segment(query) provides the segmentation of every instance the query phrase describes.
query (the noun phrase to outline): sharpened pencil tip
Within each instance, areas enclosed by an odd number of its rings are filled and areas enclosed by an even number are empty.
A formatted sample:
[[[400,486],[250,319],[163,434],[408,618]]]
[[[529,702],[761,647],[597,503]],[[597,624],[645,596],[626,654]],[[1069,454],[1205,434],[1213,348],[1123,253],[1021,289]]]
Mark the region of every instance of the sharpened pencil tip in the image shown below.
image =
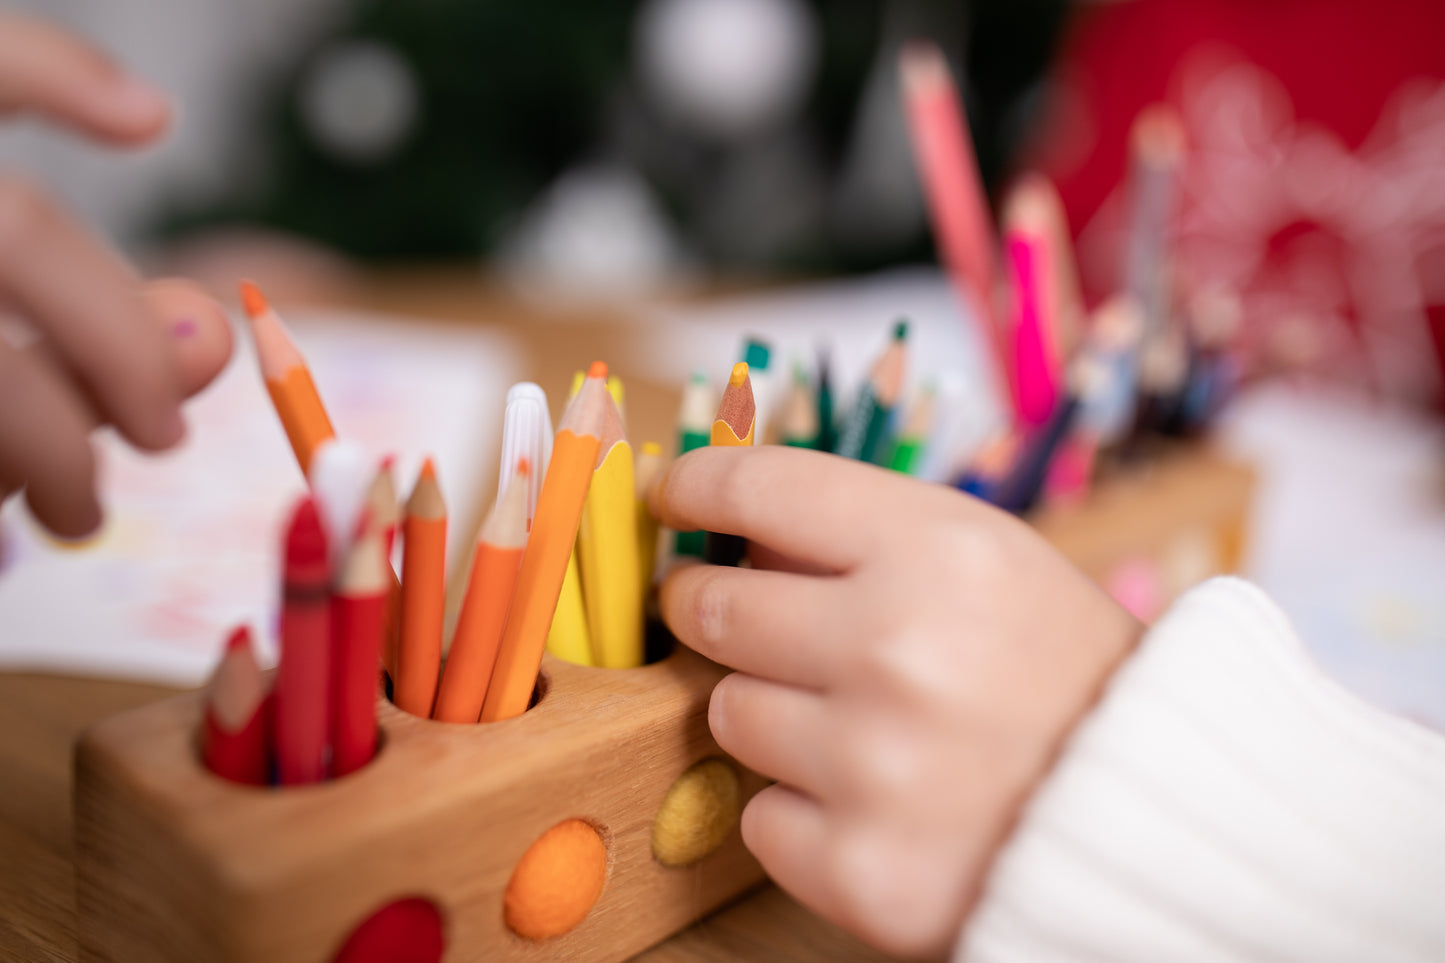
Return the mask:
[[[268,302],[258,287],[251,280],[243,280],[240,284],[240,293],[244,309],[249,317],[254,319],[269,310]]]
[[[747,362],[738,362],[733,367],[729,379],[729,384],[735,386],[740,386],[749,378],[749,367]]]
[[[906,339],[908,331],[908,323],[907,319],[901,319],[896,322],[893,333],[893,340],[898,341],[902,341]]]
[[[662,452],[661,445],[653,441],[643,442],[640,450],[642,454],[656,456],[660,456]]]
[[[608,375],[608,368],[605,362],[599,360],[592,362],[587,372],[587,378],[594,378],[605,379]]]
[[[251,645],[250,629],[247,625],[243,624],[236,627],[229,636],[226,643],[226,652],[230,653],[240,649],[249,649]]]
[[[529,459],[523,457],[518,460],[516,467],[515,474],[519,477],[526,477],[530,475],[531,468]]]
[[[419,479],[426,479],[435,480],[436,476],[434,461],[429,455],[425,460],[421,469]]]

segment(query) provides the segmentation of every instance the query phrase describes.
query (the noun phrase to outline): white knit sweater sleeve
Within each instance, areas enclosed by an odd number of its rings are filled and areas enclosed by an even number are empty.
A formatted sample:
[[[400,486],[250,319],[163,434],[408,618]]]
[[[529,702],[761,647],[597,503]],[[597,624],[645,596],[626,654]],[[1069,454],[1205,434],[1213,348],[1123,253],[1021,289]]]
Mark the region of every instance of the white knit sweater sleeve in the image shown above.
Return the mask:
[[[1149,631],[1140,649],[1119,671],[1100,704],[1079,728],[996,862],[983,899],[960,937],[955,959],[969,963],[1072,961],[1404,961],[1445,961],[1445,737],[1366,705],[1325,678],[1309,659],[1281,612],[1258,589],[1238,579],[1216,579],[1188,593]]]

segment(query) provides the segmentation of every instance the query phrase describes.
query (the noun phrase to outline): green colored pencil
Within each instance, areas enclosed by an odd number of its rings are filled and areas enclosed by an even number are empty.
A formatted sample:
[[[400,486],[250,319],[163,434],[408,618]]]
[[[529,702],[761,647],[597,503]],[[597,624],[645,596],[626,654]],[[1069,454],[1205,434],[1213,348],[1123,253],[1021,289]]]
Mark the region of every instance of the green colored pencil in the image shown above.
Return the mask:
[[[906,352],[907,320],[896,322],[891,343],[875,364],[859,395],[857,402],[844,423],[836,450],[837,454],[863,461],[873,461],[877,456],[902,389]]]

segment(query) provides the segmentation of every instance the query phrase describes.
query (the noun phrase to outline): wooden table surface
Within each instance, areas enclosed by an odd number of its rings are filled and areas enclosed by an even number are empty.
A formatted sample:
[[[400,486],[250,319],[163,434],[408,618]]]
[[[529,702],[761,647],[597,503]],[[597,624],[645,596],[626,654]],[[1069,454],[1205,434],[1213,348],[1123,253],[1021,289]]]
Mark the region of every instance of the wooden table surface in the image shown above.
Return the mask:
[[[28,674],[0,673],[0,961],[75,961],[77,957],[72,851],[71,756],[74,740],[86,726],[109,715],[175,694],[173,689],[147,685]],[[572,370],[593,357],[609,357],[636,336],[623,310],[595,311],[588,315],[538,317],[538,311],[485,287],[476,271],[468,268],[391,272],[340,298],[326,298],[366,308],[467,323],[492,323],[516,333],[530,356],[530,376],[545,385],[566,384]],[[722,963],[726,961],[873,961],[885,959],[768,886],[636,958],[654,963]],[[635,438],[669,438],[676,397],[665,388],[628,381],[629,417]]]

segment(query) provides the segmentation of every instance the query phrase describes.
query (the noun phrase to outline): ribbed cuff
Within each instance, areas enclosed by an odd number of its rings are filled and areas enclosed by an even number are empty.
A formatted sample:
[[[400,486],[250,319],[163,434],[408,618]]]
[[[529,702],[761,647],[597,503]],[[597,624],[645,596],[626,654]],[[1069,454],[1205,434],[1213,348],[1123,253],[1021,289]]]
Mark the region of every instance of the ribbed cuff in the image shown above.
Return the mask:
[[[1101,703],[1075,733],[1059,763],[1033,799],[990,875],[984,898],[961,935],[955,959],[975,963],[1064,960],[1159,961],[1224,960],[1445,961],[1445,737],[1367,705],[1337,687],[1311,662],[1281,612],[1258,589],[1238,579],[1220,578],[1189,592],[1160,620],[1112,681]]]

